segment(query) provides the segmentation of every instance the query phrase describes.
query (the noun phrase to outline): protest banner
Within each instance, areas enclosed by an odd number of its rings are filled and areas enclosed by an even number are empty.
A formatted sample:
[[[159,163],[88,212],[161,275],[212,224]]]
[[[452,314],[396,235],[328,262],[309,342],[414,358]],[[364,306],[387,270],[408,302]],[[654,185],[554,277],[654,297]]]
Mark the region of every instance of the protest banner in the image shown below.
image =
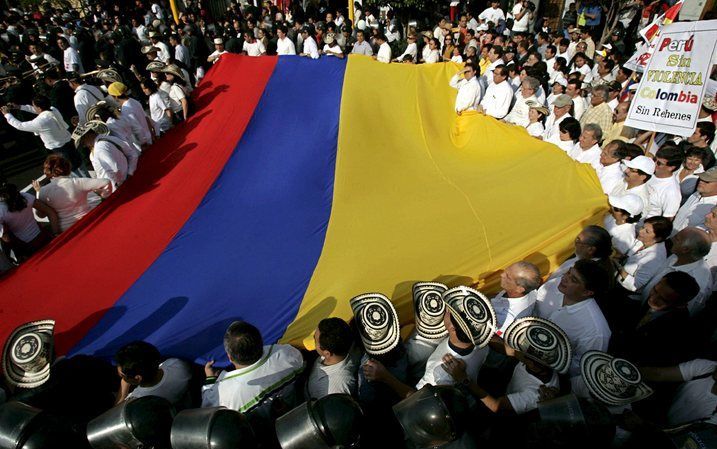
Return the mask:
[[[634,128],[684,136],[691,135],[695,129],[702,100],[712,66],[711,59],[717,45],[717,21],[702,21],[698,22],[679,22],[664,27],[661,32],[638,87],[627,117],[626,125]]]

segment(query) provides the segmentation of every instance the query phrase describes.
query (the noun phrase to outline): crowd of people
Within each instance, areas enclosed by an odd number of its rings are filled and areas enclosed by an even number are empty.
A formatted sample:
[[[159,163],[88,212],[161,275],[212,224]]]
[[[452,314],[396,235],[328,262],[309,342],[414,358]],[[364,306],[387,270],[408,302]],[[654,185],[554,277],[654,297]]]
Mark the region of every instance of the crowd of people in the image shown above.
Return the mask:
[[[334,394],[352,395],[361,406],[367,424],[361,436],[365,447],[402,447],[404,435],[390,408],[428,385],[453,385],[469,398],[471,407],[455,419],[469,422],[451,447],[476,447],[486,443],[533,447],[574,445],[568,434],[543,433],[532,439],[510,428],[526,429],[537,420],[538,406],[567,394],[593,401],[609,416],[610,432],[596,432],[582,445],[632,447],[661,442],[665,429],[686,425],[717,425],[717,363],[714,289],[717,281],[717,167],[715,163],[715,97],[704,98],[695,132],[687,137],[640,131],[624,124],[641,75],[624,66],[639,39],[637,31],[675,1],[624,1],[617,24],[601,41],[606,11],[598,1],[586,0],[571,4],[554,30],[529,0],[518,0],[504,10],[500,1],[451,4],[448,15],[427,26],[400,23],[391,7],[371,8],[356,4],[352,22],[345,10],[322,3],[254,6],[232,2],[223,17],[213,17],[201,2],[188,1],[176,24],[166,3],[135,1],[131,8],[121,2],[99,2],[86,11],[5,11],[0,28],[1,75],[12,77],[1,110],[9,127],[38,135],[49,154],[43,165],[44,181],[33,183],[34,195],[4,182],[0,187],[0,221],[5,269],[26,259],[120,188],[141,163],[141,153],[192,113],[191,92],[214,63],[230,52],[259,58],[264,55],[297,55],[314,59],[355,54],[373,57],[379,63],[424,64],[446,63],[457,69],[449,85],[456,89],[455,112],[459,115],[484,115],[524,129],[530,137],[552,144],[576,161],[593,167],[610,208],[601,226],[588,226],[575,237],[574,255],[551,274],[524,260],[504,269],[499,293],[490,299],[468,287],[419,282],[413,288],[415,330],[402,340],[397,313],[389,298],[373,293],[352,299],[353,321],[328,316],[317,324],[314,353],[264,341],[258,329],[246,321],[231,324],[223,341],[231,367],[220,371],[210,362],[198,372],[187,361],[162,357],[154,346],[138,340],[119,349],[115,355],[116,374],[106,369],[107,382],[94,382],[92,388],[117,392],[108,406],[146,395],[163,396],[178,408],[224,406],[256,418],[264,426],[301,402]],[[8,394],[58,410],[58,403],[30,394],[22,379],[11,379],[5,371]],[[76,399],[77,415],[89,419],[100,407]],[[39,226],[34,215],[48,218],[49,226]],[[93,394],[86,401],[106,400],[107,395]]]

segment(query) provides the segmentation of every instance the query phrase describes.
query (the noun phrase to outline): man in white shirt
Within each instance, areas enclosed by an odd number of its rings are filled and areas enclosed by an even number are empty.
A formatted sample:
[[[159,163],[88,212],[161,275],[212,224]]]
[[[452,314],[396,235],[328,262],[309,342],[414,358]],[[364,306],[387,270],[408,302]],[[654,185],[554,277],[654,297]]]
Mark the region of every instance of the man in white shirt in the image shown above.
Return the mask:
[[[262,56],[266,54],[266,50],[262,42],[256,39],[253,32],[244,32],[244,42],[242,47],[242,51],[244,55],[255,57]]]
[[[392,56],[391,49],[386,39],[385,35],[380,34],[376,37],[376,41],[379,45],[379,49],[377,55],[373,57],[378,61],[384,63],[390,63]]]
[[[489,85],[494,82],[493,72],[497,66],[505,64],[502,58],[503,54],[503,48],[496,46],[492,46],[488,53],[488,59],[490,62],[490,64],[482,75],[481,80],[481,86],[485,91]]]
[[[571,117],[569,113],[573,105],[572,99],[568,95],[562,94],[555,98],[552,107],[552,113],[547,118],[545,124],[545,130],[542,137],[542,140],[558,144],[560,138],[559,124],[566,118]]]
[[[178,35],[172,34],[169,40],[170,45],[174,47],[174,59],[182,63],[185,69],[191,67],[191,59],[188,48],[182,44],[180,39]]]
[[[341,319],[333,317],[321,320],[314,333],[315,346],[319,357],[312,366],[307,383],[308,398],[319,399],[329,394],[340,393],[355,395],[357,384],[356,368],[349,355],[353,340],[353,334],[348,324]]]
[[[477,79],[477,74],[475,66],[471,64],[466,64],[466,66],[452,77],[449,83],[451,87],[458,90],[455,103],[455,111],[459,116],[465,111],[475,111],[479,101],[481,89]]]
[[[498,26],[501,21],[505,21],[505,15],[503,11],[500,7],[500,1],[490,1],[490,7],[486,8],[478,17],[480,23],[492,22],[494,26]]]
[[[526,128],[530,124],[529,115],[529,111],[530,109],[529,102],[539,103],[535,95],[540,84],[538,80],[529,76],[522,80],[520,91],[515,94],[516,101],[511,111],[505,118],[506,122],[515,124]]]
[[[536,290],[540,286],[541,278],[539,268],[530,262],[522,261],[508,266],[501,274],[501,280],[500,284],[502,289],[491,301],[496,314],[498,328],[496,332],[500,337],[516,319],[531,315],[536,298]]]
[[[478,111],[495,118],[499,120],[504,118],[508,114],[513,97],[513,90],[508,80],[508,69],[503,65],[498,65],[492,72],[492,82],[489,84],[478,109]]]
[[[514,23],[512,29],[513,33],[522,33],[527,32],[530,25],[530,21],[532,20],[532,13],[529,8],[527,4],[531,3],[527,0],[520,0],[515,2],[515,4],[512,10],[512,14],[514,19]]]
[[[202,407],[213,407],[222,406],[244,413],[254,412],[264,417],[268,417],[272,400],[281,398],[289,408],[293,408],[296,401],[295,383],[297,375],[303,371],[303,359],[301,354],[295,347],[280,344],[264,346],[262,337],[258,329],[249,323],[237,321],[229,326],[224,337],[224,346],[229,360],[235,369],[231,371],[219,370],[213,367],[214,361],[210,361],[205,364],[206,381],[202,391]]]
[[[600,165],[600,170],[598,170],[598,175],[603,191],[606,195],[610,195],[618,186],[622,184],[624,177],[621,161],[627,156],[627,150],[624,142],[620,141],[613,141],[604,145],[599,159]]]
[[[539,317],[550,320],[565,331],[571,343],[573,351],[573,358],[568,372],[571,377],[580,376],[581,370],[580,361],[584,353],[590,350],[606,351],[611,334],[609,326],[594,297],[604,292],[609,282],[608,275],[604,268],[594,261],[588,260],[578,260],[561,278],[557,288],[558,292],[556,298],[546,298],[536,310]],[[581,244],[576,241],[576,245]]]
[[[120,110],[121,118],[125,120],[130,124],[134,138],[139,143],[142,148],[146,147],[152,143],[154,134],[152,122],[145,112],[141,104],[136,100],[127,96],[127,88],[123,83],[115,82],[108,87],[108,92],[120,105]]]
[[[485,335],[483,326],[464,313],[454,307],[469,307],[487,312],[488,305],[471,296],[464,296],[466,304],[458,305],[463,299],[459,296],[455,296],[455,302],[447,301],[446,311],[444,315],[444,325],[449,335],[436,348],[426,363],[426,368],[422,377],[414,387],[404,384],[385,368],[381,362],[371,359],[362,368],[365,376],[368,380],[383,382],[393,390],[401,398],[407,397],[427,384],[436,385],[451,385],[457,383],[443,367],[443,359],[447,354],[465,361],[466,368],[469,378],[476,378],[479,371],[485,360],[488,353],[487,341],[477,341],[481,336]]]
[[[63,52],[63,66],[66,72],[84,73],[82,62],[80,58],[77,50],[71,47],[67,39],[63,37],[58,37],[57,42],[59,47]]]
[[[310,33],[310,29],[308,27],[304,27],[301,31],[301,35],[303,39],[303,51],[299,54],[302,56],[309,57],[312,59],[319,59],[319,53],[317,44],[313,37]]]
[[[83,79],[76,75],[68,78],[68,83],[75,93],[73,101],[77,112],[78,123],[83,125],[86,121],[86,113],[89,108],[97,104],[98,102],[108,100],[100,89],[92,85],[86,84]]]
[[[33,69],[37,69],[41,66],[47,63],[56,65],[60,62],[50,55],[42,51],[42,48],[39,43],[35,43],[28,46],[31,56],[25,58],[29,62]]]
[[[704,222],[705,217],[717,204],[717,166],[697,175],[699,179],[697,186],[696,192],[689,197],[685,203],[681,206],[676,215],[673,224],[673,232],[677,232],[689,226],[696,227],[702,227]]]
[[[675,394],[667,415],[667,423],[670,428],[710,418],[717,408],[717,361],[702,359],[695,359],[670,367],[641,367],[641,372],[644,380],[654,382],[666,382],[681,383]]]
[[[656,163],[654,175],[647,184],[648,188],[648,203],[646,207],[644,218],[648,218],[654,216],[662,216],[668,218],[674,217],[679,209],[682,198],[679,183],[674,176],[675,171],[683,164],[684,155],[680,149],[673,144],[669,143],[662,146],[656,153],[655,163]]]
[[[72,136],[77,148],[87,147],[90,155],[90,161],[98,179],[109,179],[112,183],[114,192],[126,180],[129,174],[129,161],[131,156],[134,170],[137,162],[138,153],[127,144],[118,139],[109,136],[109,130],[103,122],[97,121],[91,121],[77,127],[74,131]]]
[[[287,28],[282,25],[277,28],[277,55],[296,55],[296,51],[295,46],[292,40],[287,37]]]
[[[3,106],[0,110],[10,126],[21,131],[31,132],[39,136],[48,151],[60,153],[71,162],[73,166],[73,170],[79,170],[82,164],[80,156],[72,142],[72,137],[68,130],[68,126],[57,109],[51,106],[49,98],[42,96],[37,96],[33,98],[33,105],[23,105],[19,109],[38,115],[33,120],[22,122],[16,119],[10,111],[9,106]]]
[[[160,21],[164,19],[164,14],[159,4],[154,2],[151,6],[151,10],[152,12],[155,16]]]
[[[653,160],[645,156],[638,156],[630,160],[623,160],[622,164],[624,164],[626,168],[624,172],[624,177],[623,182],[617,185],[611,194],[615,195],[634,194],[641,198],[645,207],[649,204],[649,195],[647,183],[654,174],[655,168],[655,164]]]
[[[492,412],[501,415],[523,414],[536,409],[541,399],[541,390],[545,387],[558,389],[559,385],[558,373],[564,373],[570,363],[569,342],[567,336],[555,324],[543,319],[532,317],[514,323],[509,332],[516,335],[540,335],[544,337],[544,341],[529,338],[511,337],[500,344],[508,357],[514,357],[519,363],[515,366],[504,396],[493,396],[467,375],[464,362],[447,354],[443,360],[445,369],[460,385],[464,386]],[[544,345],[548,340],[550,345]]]
[[[351,54],[360,54],[369,56],[373,56],[373,51],[370,44],[365,40],[365,35],[363,31],[359,30],[356,35],[357,39],[353,46]]]
[[[577,79],[571,79],[568,83],[565,93],[571,97],[573,101],[573,117],[579,120],[581,119],[588,106],[586,100],[582,96],[582,82]]]
[[[225,49],[223,40],[220,38],[215,38],[213,42],[214,42],[215,51],[208,56],[207,62],[215,63],[219,60],[222,55],[228,53]]]
[[[149,33],[150,40],[153,46],[159,49],[157,56],[159,60],[167,64],[172,55],[169,49],[168,45],[160,40],[160,36],[158,32],[153,31]]]
[[[598,145],[602,138],[602,132],[599,126],[595,124],[588,124],[583,129],[578,142],[574,145],[572,150],[567,154],[576,161],[583,163],[589,163],[598,173],[600,169],[600,159],[601,149]]]
[[[705,231],[692,227],[687,227],[679,232],[672,238],[673,244],[672,251],[673,255],[668,258],[665,266],[645,287],[642,292],[642,301],[646,302],[652,289],[662,278],[665,274],[674,271],[682,271],[692,276],[697,282],[701,290],[687,305],[688,311],[692,317],[703,309],[707,300],[711,296],[713,282],[710,269],[704,259],[711,249],[711,239]]]
[[[189,382],[191,378],[191,372],[188,364],[179,359],[169,358],[162,363],[160,353],[156,347],[143,341],[136,341],[123,346],[118,350],[114,357],[117,365],[117,372],[121,380],[116,400],[116,405],[131,399],[152,395],[167,399],[178,410],[189,407],[191,403],[191,398],[189,394]]]

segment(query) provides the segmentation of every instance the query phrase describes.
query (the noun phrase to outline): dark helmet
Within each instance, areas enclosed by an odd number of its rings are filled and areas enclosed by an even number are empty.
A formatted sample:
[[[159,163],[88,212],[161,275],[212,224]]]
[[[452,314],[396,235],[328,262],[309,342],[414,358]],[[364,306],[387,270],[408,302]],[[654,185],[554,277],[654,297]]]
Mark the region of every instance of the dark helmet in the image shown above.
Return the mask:
[[[426,385],[422,389],[395,405],[393,409],[404,431],[405,436],[418,448],[431,448],[445,445],[461,437],[465,429],[464,420],[469,408],[467,399],[464,394],[454,387]]]
[[[320,399],[307,401],[276,420],[276,433],[282,449],[325,449],[329,447],[356,447],[359,441],[361,423],[363,414],[359,405],[350,395],[342,394],[330,394]]]

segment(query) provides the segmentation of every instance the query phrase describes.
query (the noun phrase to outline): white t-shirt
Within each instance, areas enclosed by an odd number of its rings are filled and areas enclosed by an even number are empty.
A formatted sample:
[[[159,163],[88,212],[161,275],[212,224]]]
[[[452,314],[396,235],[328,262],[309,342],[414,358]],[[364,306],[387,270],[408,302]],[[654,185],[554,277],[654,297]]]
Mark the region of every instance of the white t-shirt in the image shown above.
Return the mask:
[[[283,39],[277,39],[277,55],[295,55],[296,51],[295,46],[292,40],[287,37]]]
[[[391,49],[388,43],[386,42],[385,42],[380,45],[377,55],[377,61],[385,63],[390,63],[392,55],[391,53]]]
[[[244,42],[242,50],[248,54],[246,55],[255,57],[260,56],[267,52],[263,44],[260,40],[255,40],[252,44],[246,41]]]
[[[612,245],[620,254],[626,254],[635,243],[636,239],[636,227],[634,223],[624,223],[620,225],[616,224],[612,216],[608,216],[605,221],[605,228],[610,234],[612,238]]]
[[[679,388],[674,397],[673,402],[668,412],[668,423],[671,427],[706,418],[712,415],[717,407],[717,396],[711,393],[711,389],[715,382],[711,375],[717,368],[717,362],[703,359],[697,359],[679,364],[679,369],[685,382]],[[700,379],[692,380],[696,377],[699,377],[709,375]]]
[[[542,385],[559,388],[559,381],[557,372],[553,371],[551,379],[545,384],[539,379],[528,372],[524,363],[520,362],[515,368],[511,379],[506,390],[506,396],[514,410],[518,414],[523,414],[533,410],[537,409],[539,398],[539,390]]]
[[[520,20],[515,20],[512,29],[515,32],[526,32],[528,29],[530,18],[531,13],[527,11]],[[517,2],[513,7],[512,14],[514,18],[523,10],[523,6],[521,2]]]
[[[7,203],[0,201],[0,236],[4,235],[6,231],[10,232],[18,239],[26,243],[31,241],[40,235],[40,229],[34,217],[33,208],[35,197],[30,194],[22,191],[20,195],[26,200],[27,204],[25,208],[20,211],[9,212]]]
[[[489,7],[479,14],[478,18],[482,21],[491,22],[497,26],[501,20],[505,21],[505,15],[501,8],[495,8]]]
[[[171,102],[171,107],[173,111],[177,114],[183,114],[182,100],[186,98],[186,94],[183,87],[177,84],[172,84],[170,88],[169,95]]]
[[[42,187],[38,195],[39,199],[54,209],[58,215],[60,227],[62,231],[66,230],[90,211],[90,210],[99,203],[89,204],[87,198],[88,194],[93,191],[99,191],[101,197],[105,198],[111,194],[113,190],[111,181],[107,179],[81,178],[69,177],[56,177],[51,179],[50,183]]]
[[[333,45],[325,44],[322,50],[323,53],[328,56],[336,56],[336,54],[343,54],[342,50],[338,44],[334,43]]]
[[[139,386],[132,391],[127,397],[127,399],[136,398],[147,396],[158,396],[166,399],[176,406],[186,407],[188,404],[188,390],[191,373],[188,364],[180,359],[170,358],[160,364],[159,367],[163,372],[163,376],[159,383],[151,387],[143,387]]]
[[[658,178],[654,176],[647,182],[648,196],[649,200],[643,216],[645,218],[656,216],[662,216],[670,218],[675,216],[680,207],[681,199],[681,193],[678,181],[672,176],[665,178]]]
[[[164,98],[160,94],[158,91],[150,95],[149,100],[149,107],[151,119],[153,120],[157,137],[162,132],[169,130],[171,126],[169,119],[164,110],[170,109],[170,105],[165,102]]]
[[[544,132],[544,127],[542,123],[538,122],[534,122],[529,124],[526,129],[529,135],[535,137],[541,137]]]
[[[462,359],[466,364],[466,370],[469,379],[475,379],[488,354],[488,346],[481,348],[474,348],[470,354],[463,356],[451,349],[448,343],[448,337],[446,337],[436,348],[426,363],[426,368],[423,376],[416,385],[416,389],[421,389],[425,384],[438,385],[451,385],[455,383],[454,379],[442,368],[442,359],[444,355],[450,354],[457,358]]]
[[[342,361],[336,364],[327,366],[322,363],[322,358],[318,358],[314,363],[307,382],[307,390],[309,398],[319,399],[329,394],[340,393],[355,395],[357,386],[357,379],[354,365],[352,362],[351,357],[347,355]]]

